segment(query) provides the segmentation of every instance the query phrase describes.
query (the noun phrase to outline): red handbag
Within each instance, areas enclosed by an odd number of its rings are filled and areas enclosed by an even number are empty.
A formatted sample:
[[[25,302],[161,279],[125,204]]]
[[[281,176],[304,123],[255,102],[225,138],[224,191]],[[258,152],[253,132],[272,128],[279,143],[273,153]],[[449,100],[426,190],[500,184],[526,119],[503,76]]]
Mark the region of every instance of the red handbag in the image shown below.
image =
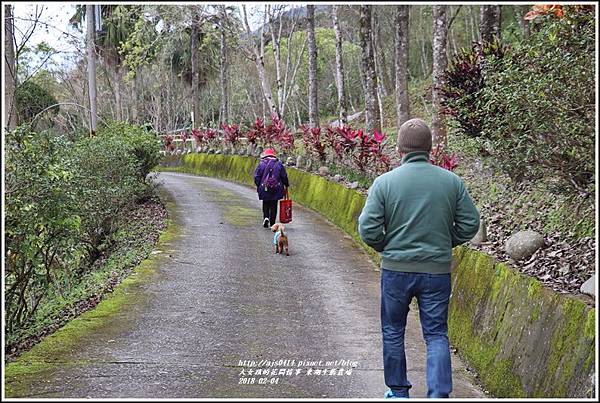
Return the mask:
[[[289,197],[287,189],[286,189],[284,194],[284,198],[280,200],[279,204],[280,204],[279,214],[280,216],[280,222],[284,224],[292,222],[292,201]]]

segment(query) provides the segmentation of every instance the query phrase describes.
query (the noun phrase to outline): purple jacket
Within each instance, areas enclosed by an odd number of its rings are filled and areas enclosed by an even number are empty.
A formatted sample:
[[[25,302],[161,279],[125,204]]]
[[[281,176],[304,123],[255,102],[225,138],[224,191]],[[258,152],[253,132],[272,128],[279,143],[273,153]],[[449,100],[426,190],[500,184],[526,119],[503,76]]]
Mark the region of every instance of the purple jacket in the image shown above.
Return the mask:
[[[254,173],[254,182],[257,187],[258,196],[260,200],[279,200],[283,198],[284,190],[284,186],[289,186],[289,183],[286,170],[283,164],[277,158],[271,157],[266,157],[261,159]],[[264,188],[260,186],[263,179],[263,174],[267,165],[270,161],[273,169],[273,175],[279,178],[280,185],[273,191],[265,192]]]

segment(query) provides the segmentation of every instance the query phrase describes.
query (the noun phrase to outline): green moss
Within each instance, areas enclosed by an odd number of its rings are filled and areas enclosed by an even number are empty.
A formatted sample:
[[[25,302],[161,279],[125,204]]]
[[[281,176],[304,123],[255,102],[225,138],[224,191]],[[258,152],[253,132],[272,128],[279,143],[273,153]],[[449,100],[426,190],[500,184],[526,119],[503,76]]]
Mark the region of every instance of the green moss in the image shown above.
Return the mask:
[[[457,264],[460,262],[467,251],[467,248],[463,245],[456,247],[453,250],[453,255],[454,263]]]
[[[495,272],[493,259],[484,254],[478,254],[466,253],[460,263],[461,269],[467,271],[472,272],[472,275],[461,277],[461,289],[473,299],[479,301],[489,292],[487,285],[485,282],[480,281],[481,278],[492,278]]]
[[[14,362],[7,365],[5,369],[6,391],[8,397],[26,394],[28,378],[35,377],[40,378],[43,374],[52,372],[55,365],[62,365],[68,355],[76,351],[80,343],[90,339],[85,335],[90,335],[96,332],[113,333],[122,328],[121,324],[110,319],[114,314],[123,310],[127,304],[137,304],[143,302],[143,297],[136,293],[135,287],[142,281],[153,274],[153,268],[146,263],[142,263],[131,276],[124,280],[113,292],[110,296],[98,304],[96,308],[86,312],[69,322],[63,327],[36,345],[32,349],[21,356]]]
[[[542,284],[537,280],[533,278],[531,278],[528,284],[528,295],[529,299],[539,297],[541,293],[542,288]]]
[[[225,207],[224,216],[225,221],[230,224],[241,227],[246,226],[251,226],[255,225],[260,222],[261,216],[257,210],[235,205],[230,204]]]
[[[513,364],[512,360],[501,360],[494,362],[493,368],[487,373],[485,384],[494,385],[494,395],[497,397],[507,397],[514,398],[527,397],[519,377],[514,374]]]
[[[453,272],[454,283],[449,312],[449,337],[460,353],[479,373],[482,384],[496,397],[536,396],[541,397],[566,397],[577,377],[588,377],[593,367],[592,354],[594,350],[595,313],[593,309],[588,310],[583,302],[545,290],[539,281],[522,275],[503,263],[495,263],[492,270],[488,259],[481,257],[482,253],[463,247],[455,249],[454,257],[458,263]],[[527,385],[536,392],[526,393],[519,370],[513,366],[513,360],[523,359],[521,347],[514,348],[514,338],[521,334],[527,334],[527,328],[550,329],[551,345],[532,347],[536,354],[544,354],[546,358],[540,366],[529,369],[537,372]],[[544,324],[534,324],[540,317],[545,312]],[[488,316],[493,312],[496,317],[495,321]],[[522,343],[530,343],[530,340],[524,339]]]
[[[595,356],[596,358],[595,350],[591,348],[590,352],[583,365],[583,369],[587,372],[593,370],[592,366],[595,362]]]
[[[505,287],[510,271],[505,268],[504,266],[500,265],[495,265],[495,274],[492,282],[491,289],[492,289],[491,294],[491,300],[495,302],[501,290]]]
[[[5,367],[5,373],[4,377],[5,381],[5,397],[8,398],[22,397],[27,396],[27,380],[34,376],[37,377],[43,377],[52,373],[55,364],[49,363],[32,361],[34,362],[25,361],[18,365],[10,364]]]
[[[456,346],[461,356],[476,369],[480,377],[482,384],[496,397],[522,397],[526,396],[518,376],[514,373],[512,361],[507,359],[503,360],[496,360],[502,348],[499,343],[489,343],[474,333],[472,329],[473,325],[473,321],[471,316],[457,309],[451,310],[448,323],[449,327],[449,336],[454,346]]]
[[[234,193],[222,188],[210,187],[206,187],[201,190],[208,196],[211,201],[216,202],[224,202],[231,198],[238,198]]]
[[[573,377],[580,358],[579,350],[582,324],[587,320],[586,305],[580,301],[570,298],[564,298],[559,303],[561,314],[561,319],[558,326],[554,330],[552,337],[546,369],[547,376],[546,385],[546,395],[551,390],[552,396],[563,397],[567,396],[567,389],[570,381]]]
[[[531,318],[532,322],[539,320],[540,316],[542,310],[540,305],[538,304],[537,303],[531,315]]]
[[[501,291],[507,286],[510,290],[513,279],[508,268],[500,264],[495,264],[494,260],[481,253],[475,253],[465,247],[455,248],[454,258],[458,264],[453,271],[455,284],[453,288],[453,297],[450,302],[448,323],[450,339],[461,355],[470,365],[476,369],[481,379],[482,384],[496,397],[520,397],[525,396],[520,379],[514,372],[511,359],[500,360],[498,357],[502,349],[501,341],[496,341],[494,336],[486,336],[482,334],[481,323],[474,319],[480,310],[485,310],[490,301],[498,299],[503,295]],[[503,318],[500,314],[485,333],[489,335],[496,335],[503,324]],[[488,283],[481,279],[491,279]]]
[[[532,304],[534,306],[533,310],[531,314],[531,320],[534,322],[538,320],[540,316],[542,310],[541,305],[541,300],[543,287],[541,283],[537,279],[531,278],[528,283],[527,289],[527,293],[529,300],[529,304]]]
[[[5,393],[7,397],[15,397],[27,395],[29,380],[53,373],[56,366],[64,366],[65,357],[76,351],[79,345],[90,340],[90,335],[99,332],[106,334],[116,334],[127,324],[118,319],[115,314],[125,311],[127,307],[144,303],[148,297],[141,291],[141,286],[152,280],[156,274],[156,267],[161,259],[159,255],[152,255],[140,263],[132,272],[130,276],[123,280],[114,290],[93,309],[85,312],[37,344],[30,350],[22,355],[15,361],[6,365],[5,370]],[[162,191],[165,204],[171,216],[167,220],[167,227],[160,235],[156,248],[163,249],[171,243],[180,235],[179,228],[172,216],[175,210],[173,200]],[[71,361],[70,365],[82,364],[82,361]]]
[[[585,323],[584,332],[585,337],[590,340],[594,340],[595,338],[596,321],[595,318],[595,308],[594,310],[593,308],[588,311],[587,318]]]

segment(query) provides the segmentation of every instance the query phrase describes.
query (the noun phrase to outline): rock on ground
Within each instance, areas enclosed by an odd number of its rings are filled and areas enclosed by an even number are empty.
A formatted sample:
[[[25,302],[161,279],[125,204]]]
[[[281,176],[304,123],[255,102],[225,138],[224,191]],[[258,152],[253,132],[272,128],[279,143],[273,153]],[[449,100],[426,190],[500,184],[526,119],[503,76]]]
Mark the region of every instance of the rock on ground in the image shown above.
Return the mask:
[[[480,226],[478,230],[478,231],[474,237],[470,242],[473,244],[478,245],[482,243],[487,241],[487,231],[485,219],[481,218],[480,219]]]
[[[544,237],[536,231],[526,230],[524,231],[520,231],[511,236],[506,242],[505,247],[506,253],[513,259],[517,261],[523,259],[531,257],[534,253],[544,245]]]
[[[596,293],[596,283],[595,274],[594,274],[581,286],[580,290],[581,292],[592,296],[595,297]]]

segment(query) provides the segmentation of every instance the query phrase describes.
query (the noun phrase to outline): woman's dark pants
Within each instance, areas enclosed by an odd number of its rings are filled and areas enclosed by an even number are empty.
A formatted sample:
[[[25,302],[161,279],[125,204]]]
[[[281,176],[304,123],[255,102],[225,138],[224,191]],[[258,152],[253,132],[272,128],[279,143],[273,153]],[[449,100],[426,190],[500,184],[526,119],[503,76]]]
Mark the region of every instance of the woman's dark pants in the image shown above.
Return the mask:
[[[272,225],[275,224],[277,215],[278,204],[278,200],[263,200],[263,221],[265,217],[266,218],[269,218],[269,222],[271,226]]]

